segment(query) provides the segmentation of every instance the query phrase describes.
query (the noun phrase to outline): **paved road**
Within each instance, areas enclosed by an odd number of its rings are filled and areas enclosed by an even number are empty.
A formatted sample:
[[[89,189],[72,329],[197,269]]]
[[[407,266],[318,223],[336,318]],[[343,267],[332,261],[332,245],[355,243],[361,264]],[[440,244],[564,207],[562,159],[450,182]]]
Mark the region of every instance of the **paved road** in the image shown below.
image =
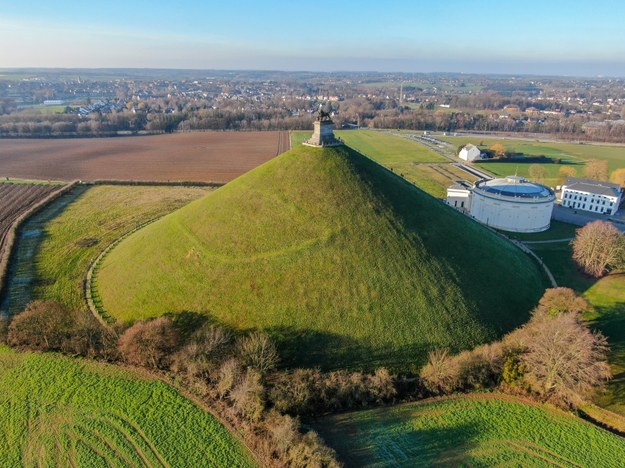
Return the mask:
[[[569,242],[573,240],[575,238],[562,238],[560,239],[549,240],[533,241],[522,241],[524,245],[525,244],[545,244],[552,243]]]
[[[622,211],[619,211],[616,216],[610,216],[606,217],[605,215],[595,214],[581,210],[576,210],[556,204],[553,211],[552,218],[555,220],[564,222],[580,226],[583,226],[590,222],[598,220],[610,221],[619,229],[625,233],[625,222]]]

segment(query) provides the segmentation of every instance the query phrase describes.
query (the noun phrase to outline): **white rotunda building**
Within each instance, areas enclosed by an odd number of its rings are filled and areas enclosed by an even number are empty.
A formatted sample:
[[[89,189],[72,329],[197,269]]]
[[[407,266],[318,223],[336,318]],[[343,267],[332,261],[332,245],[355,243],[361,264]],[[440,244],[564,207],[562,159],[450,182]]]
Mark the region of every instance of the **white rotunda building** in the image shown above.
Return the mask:
[[[519,176],[508,176],[508,177],[489,180],[483,180],[476,183],[471,190],[471,198],[469,214],[482,223],[497,229],[515,232],[539,232],[549,229],[555,198],[554,192],[549,188],[543,185],[531,182]]]

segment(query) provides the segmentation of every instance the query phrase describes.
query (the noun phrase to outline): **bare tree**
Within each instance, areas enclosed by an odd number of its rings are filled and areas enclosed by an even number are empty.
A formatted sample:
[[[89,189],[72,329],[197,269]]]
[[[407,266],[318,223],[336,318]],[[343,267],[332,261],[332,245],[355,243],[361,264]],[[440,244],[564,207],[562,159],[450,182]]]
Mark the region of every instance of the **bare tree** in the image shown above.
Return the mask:
[[[277,365],[279,357],[276,347],[267,334],[262,332],[254,332],[239,341],[239,351],[244,364],[253,367],[263,374],[270,370],[274,369]]]
[[[589,179],[601,181],[608,181],[608,162],[605,160],[601,160],[593,159],[586,162],[584,169],[584,175]]]
[[[535,181],[540,182],[544,180],[547,176],[548,174],[546,169],[543,165],[537,164],[532,164],[529,168],[529,177]]]
[[[256,369],[248,369],[244,376],[236,386],[230,391],[229,398],[233,403],[233,407],[238,414],[252,421],[259,421],[264,410],[264,388],[261,382],[261,375]]]
[[[286,454],[300,436],[299,431],[299,425],[297,420],[288,415],[283,415],[273,409],[267,416],[265,423],[267,429],[271,436],[276,447],[281,454]]]
[[[612,173],[610,178],[611,182],[618,184],[622,187],[625,187],[625,168],[619,168],[612,172]]]
[[[560,167],[559,172],[558,179],[560,183],[561,184],[565,183],[568,178],[570,177],[574,177],[577,175],[577,171],[574,167],[565,165],[565,166]]]
[[[179,337],[170,319],[166,317],[160,317],[150,321],[139,321],[132,326],[120,337],[118,345],[122,356],[131,364],[152,368],[162,368],[166,367],[169,356],[173,353],[179,342]]]
[[[456,363],[449,355],[447,350],[443,349],[438,349],[428,353],[428,361],[421,371],[420,376],[426,388],[431,391],[437,393],[448,393],[456,389],[459,383],[458,369]]]
[[[608,348],[606,338],[599,333],[593,333],[573,312],[554,316],[541,316],[533,318],[525,329],[529,337],[526,351],[520,356],[526,370],[524,380],[529,384],[531,389],[546,398],[558,402],[576,405],[591,395],[594,387],[603,383],[610,377],[610,369],[606,359]]]
[[[618,230],[612,223],[603,221],[594,221],[577,230],[576,238],[571,242],[573,249],[573,258],[578,265],[588,274],[595,277],[600,277],[615,267],[622,265],[625,252],[625,235]]]
[[[240,364],[236,359],[232,358],[225,361],[220,367],[216,387],[217,392],[222,398],[227,396],[239,381],[242,372]]]
[[[504,145],[500,143],[494,143],[489,149],[494,153],[497,158],[503,158],[506,154],[506,150]]]
[[[547,289],[541,298],[533,314],[542,314],[554,316],[567,313],[579,314],[588,310],[590,306],[588,302],[583,298],[578,296],[572,289],[564,287],[553,288]]]

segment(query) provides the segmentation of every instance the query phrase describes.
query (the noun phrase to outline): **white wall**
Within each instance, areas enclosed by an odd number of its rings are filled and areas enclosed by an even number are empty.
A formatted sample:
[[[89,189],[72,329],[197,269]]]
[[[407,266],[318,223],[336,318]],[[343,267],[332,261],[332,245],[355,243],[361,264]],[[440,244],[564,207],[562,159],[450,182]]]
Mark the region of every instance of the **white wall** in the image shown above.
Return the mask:
[[[539,203],[528,200],[524,202],[520,201],[510,201],[494,197],[486,196],[476,191],[473,191],[470,214],[482,223],[492,227],[504,230],[516,232],[537,232],[545,230],[549,228],[553,206],[553,201]]]
[[[466,147],[462,148],[459,154],[459,157],[464,160],[468,161],[472,161],[476,160],[481,159],[481,152],[478,147],[473,146],[468,151]]]

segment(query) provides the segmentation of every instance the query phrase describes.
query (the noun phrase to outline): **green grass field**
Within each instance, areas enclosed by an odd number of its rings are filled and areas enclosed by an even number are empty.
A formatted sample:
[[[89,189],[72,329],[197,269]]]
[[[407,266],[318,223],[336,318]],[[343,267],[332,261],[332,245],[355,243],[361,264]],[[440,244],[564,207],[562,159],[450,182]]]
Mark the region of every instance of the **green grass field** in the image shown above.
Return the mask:
[[[598,159],[608,161],[609,171],[625,167],[625,146],[590,144],[580,144],[560,142],[537,142],[504,138],[488,138],[465,136],[461,137],[436,137],[442,140],[449,142],[456,146],[468,143],[478,144],[483,143],[485,148],[497,143],[502,143],[508,151],[522,153],[533,156],[543,155],[554,159],[558,158],[562,159],[562,164],[540,164],[547,169],[548,175],[543,183],[553,186],[559,184],[558,177],[558,172],[562,165],[570,165],[576,169],[578,177],[583,177],[583,166],[588,159]],[[532,163],[514,162],[507,163],[492,162],[479,164],[480,167],[499,176],[504,176],[516,173],[525,177],[529,177],[529,168]]]
[[[379,131],[363,130],[347,130],[334,132],[349,146],[382,165],[400,175],[427,193],[438,198],[446,198],[446,188],[451,185],[457,180],[466,180],[475,181],[474,177],[448,164],[449,160],[420,144],[407,139],[387,134]],[[312,134],[309,132],[291,132],[292,146],[299,145]],[[445,164],[445,169],[439,172],[428,163]]]
[[[252,455],[221,423],[168,385],[110,365],[46,354],[18,353],[0,347],[0,465],[5,467],[16,466],[159,466],[254,466]]]
[[[27,223],[25,231],[29,232],[29,224],[35,224],[44,231],[43,240],[36,248],[35,260],[26,259],[35,265],[36,286],[32,294],[32,298],[57,300],[72,308],[84,308],[83,284],[88,268],[95,257],[117,238],[145,222],[171,212],[193,200],[205,195],[213,189],[202,187],[137,186],[104,185],[89,187],[80,186],[73,189],[77,198],[56,216],[49,220],[44,210]],[[37,221],[39,217],[46,219],[41,227]],[[49,210],[55,210],[55,206],[49,206]]]
[[[398,169],[410,164],[419,163],[427,163],[448,162],[448,159],[434,152],[421,144],[399,137],[394,136],[377,131],[365,130],[349,130],[345,131],[337,131],[336,135],[344,141],[349,146],[361,153],[373,159],[377,162],[387,167],[395,167]]]
[[[61,105],[46,105],[40,104],[42,105],[36,105],[30,106],[23,108],[21,112],[27,114],[41,114],[45,115],[60,114],[64,113],[67,106],[67,104]]]
[[[625,440],[571,415],[547,406],[526,404],[516,398],[485,395],[471,395],[350,413],[330,417],[312,425],[336,452],[347,467],[410,466],[554,466],[577,467],[621,466],[625,457]]]
[[[124,322],[171,312],[191,311],[201,313],[237,329],[263,328],[269,331],[279,343],[286,365],[320,365],[326,368],[371,368],[382,365],[400,369],[417,368],[432,347],[467,348],[494,338],[524,322],[543,290],[543,277],[531,260],[508,242],[428,196],[375,163],[348,148],[322,149],[299,146],[125,239],[105,258],[97,278],[97,287],[107,313]]]
[[[575,237],[578,226],[554,220],[552,220],[549,229],[545,231],[536,233],[527,233],[503,232],[506,236],[523,241],[539,241],[563,239],[569,239]]]

